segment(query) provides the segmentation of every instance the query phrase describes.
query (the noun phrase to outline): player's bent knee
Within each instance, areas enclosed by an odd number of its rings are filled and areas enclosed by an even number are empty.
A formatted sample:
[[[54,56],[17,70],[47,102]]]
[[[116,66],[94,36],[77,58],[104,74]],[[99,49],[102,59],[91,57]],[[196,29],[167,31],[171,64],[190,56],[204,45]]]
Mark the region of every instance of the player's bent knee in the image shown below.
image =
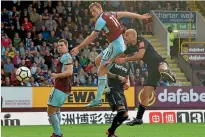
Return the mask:
[[[168,69],[168,67],[166,63],[162,63],[164,64],[160,64],[158,70],[160,71],[158,72],[163,72]]]
[[[55,113],[59,110],[59,108],[52,106],[48,105],[47,110],[48,115],[51,115]]]

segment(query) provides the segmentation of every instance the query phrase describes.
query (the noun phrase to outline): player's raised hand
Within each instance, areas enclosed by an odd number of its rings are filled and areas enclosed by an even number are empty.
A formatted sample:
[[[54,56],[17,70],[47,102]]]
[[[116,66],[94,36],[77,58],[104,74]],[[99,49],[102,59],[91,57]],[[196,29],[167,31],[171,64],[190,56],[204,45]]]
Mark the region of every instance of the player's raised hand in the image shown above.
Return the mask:
[[[79,52],[79,48],[77,47],[76,47],[71,50],[71,54],[72,56],[76,56]]]
[[[122,82],[120,83],[125,83],[127,80],[125,77],[119,76],[118,75],[118,79]]]
[[[118,58],[114,61],[118,64],[121,64],[125,62],[126,62],[125,58]]]
[[[144,19],[148,19],[152,17],[151,14],[147,13],[145,14],[144,14],[141,16],[143,20]]]

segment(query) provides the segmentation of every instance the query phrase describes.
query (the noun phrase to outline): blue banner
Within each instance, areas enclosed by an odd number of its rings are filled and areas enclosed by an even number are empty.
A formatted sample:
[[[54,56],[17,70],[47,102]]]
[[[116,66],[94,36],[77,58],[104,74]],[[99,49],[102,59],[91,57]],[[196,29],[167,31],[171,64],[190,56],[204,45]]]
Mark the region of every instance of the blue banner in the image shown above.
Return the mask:
[[[158,18],[159,18],[162,23],[196,23],[196,12],[183,12],[167,11],[168,12],[164,11],[154,11],[154,12]]]

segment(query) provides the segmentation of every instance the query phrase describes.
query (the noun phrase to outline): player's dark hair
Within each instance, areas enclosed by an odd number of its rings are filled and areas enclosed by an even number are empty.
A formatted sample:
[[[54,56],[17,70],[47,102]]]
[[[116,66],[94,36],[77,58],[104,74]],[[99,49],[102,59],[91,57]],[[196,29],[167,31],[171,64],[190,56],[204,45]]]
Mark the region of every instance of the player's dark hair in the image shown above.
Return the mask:
[[[90,9],[95,6],[96,7],[102,9],[102,8],[101,4],[100,4],[96,2],[92,3],[91,3],[89,7],[89,9]]]
[[[68,45],[68,41],[65,39],[60,39],[58,42],[58,43],[63,42],[67,47]]]

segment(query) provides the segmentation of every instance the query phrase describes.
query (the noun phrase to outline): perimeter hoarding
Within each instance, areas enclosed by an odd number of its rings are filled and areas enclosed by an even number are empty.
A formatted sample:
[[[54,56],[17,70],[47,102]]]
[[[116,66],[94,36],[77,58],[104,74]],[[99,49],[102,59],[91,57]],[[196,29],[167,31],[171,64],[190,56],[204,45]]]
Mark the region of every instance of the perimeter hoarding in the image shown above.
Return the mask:
[[[94,99],[97,92],[97,87],[73,87],[70,95],[62,107],[73,108],[82,108],[92,100],[93,97]],[[47,107],[47,102],[52,88],[48,87],[42,88],[44,87],[33,87],[33,106],[34,108],[38,108]],[[129,89],[125,91],[125,95],[127,99],[128,108],[129,107],[135,107],[135,91],[134,87],[130,87]],[[109,105],[104,95],[103,95],[102,99],[103,103],[102,107],[109,107]]]
[[[178,86],[174,87],[159,87],[154,91],[150,97],[149,102],[149,109],[165,110],[170,109],[176,109],[174,110],[181,109],[205,109],[205,87],[182,87]],[[136,87],[136,99],[137,105],[136,103],[137,107],[140,101],[141,103],[141,97],[143,89],[139,87]]]

